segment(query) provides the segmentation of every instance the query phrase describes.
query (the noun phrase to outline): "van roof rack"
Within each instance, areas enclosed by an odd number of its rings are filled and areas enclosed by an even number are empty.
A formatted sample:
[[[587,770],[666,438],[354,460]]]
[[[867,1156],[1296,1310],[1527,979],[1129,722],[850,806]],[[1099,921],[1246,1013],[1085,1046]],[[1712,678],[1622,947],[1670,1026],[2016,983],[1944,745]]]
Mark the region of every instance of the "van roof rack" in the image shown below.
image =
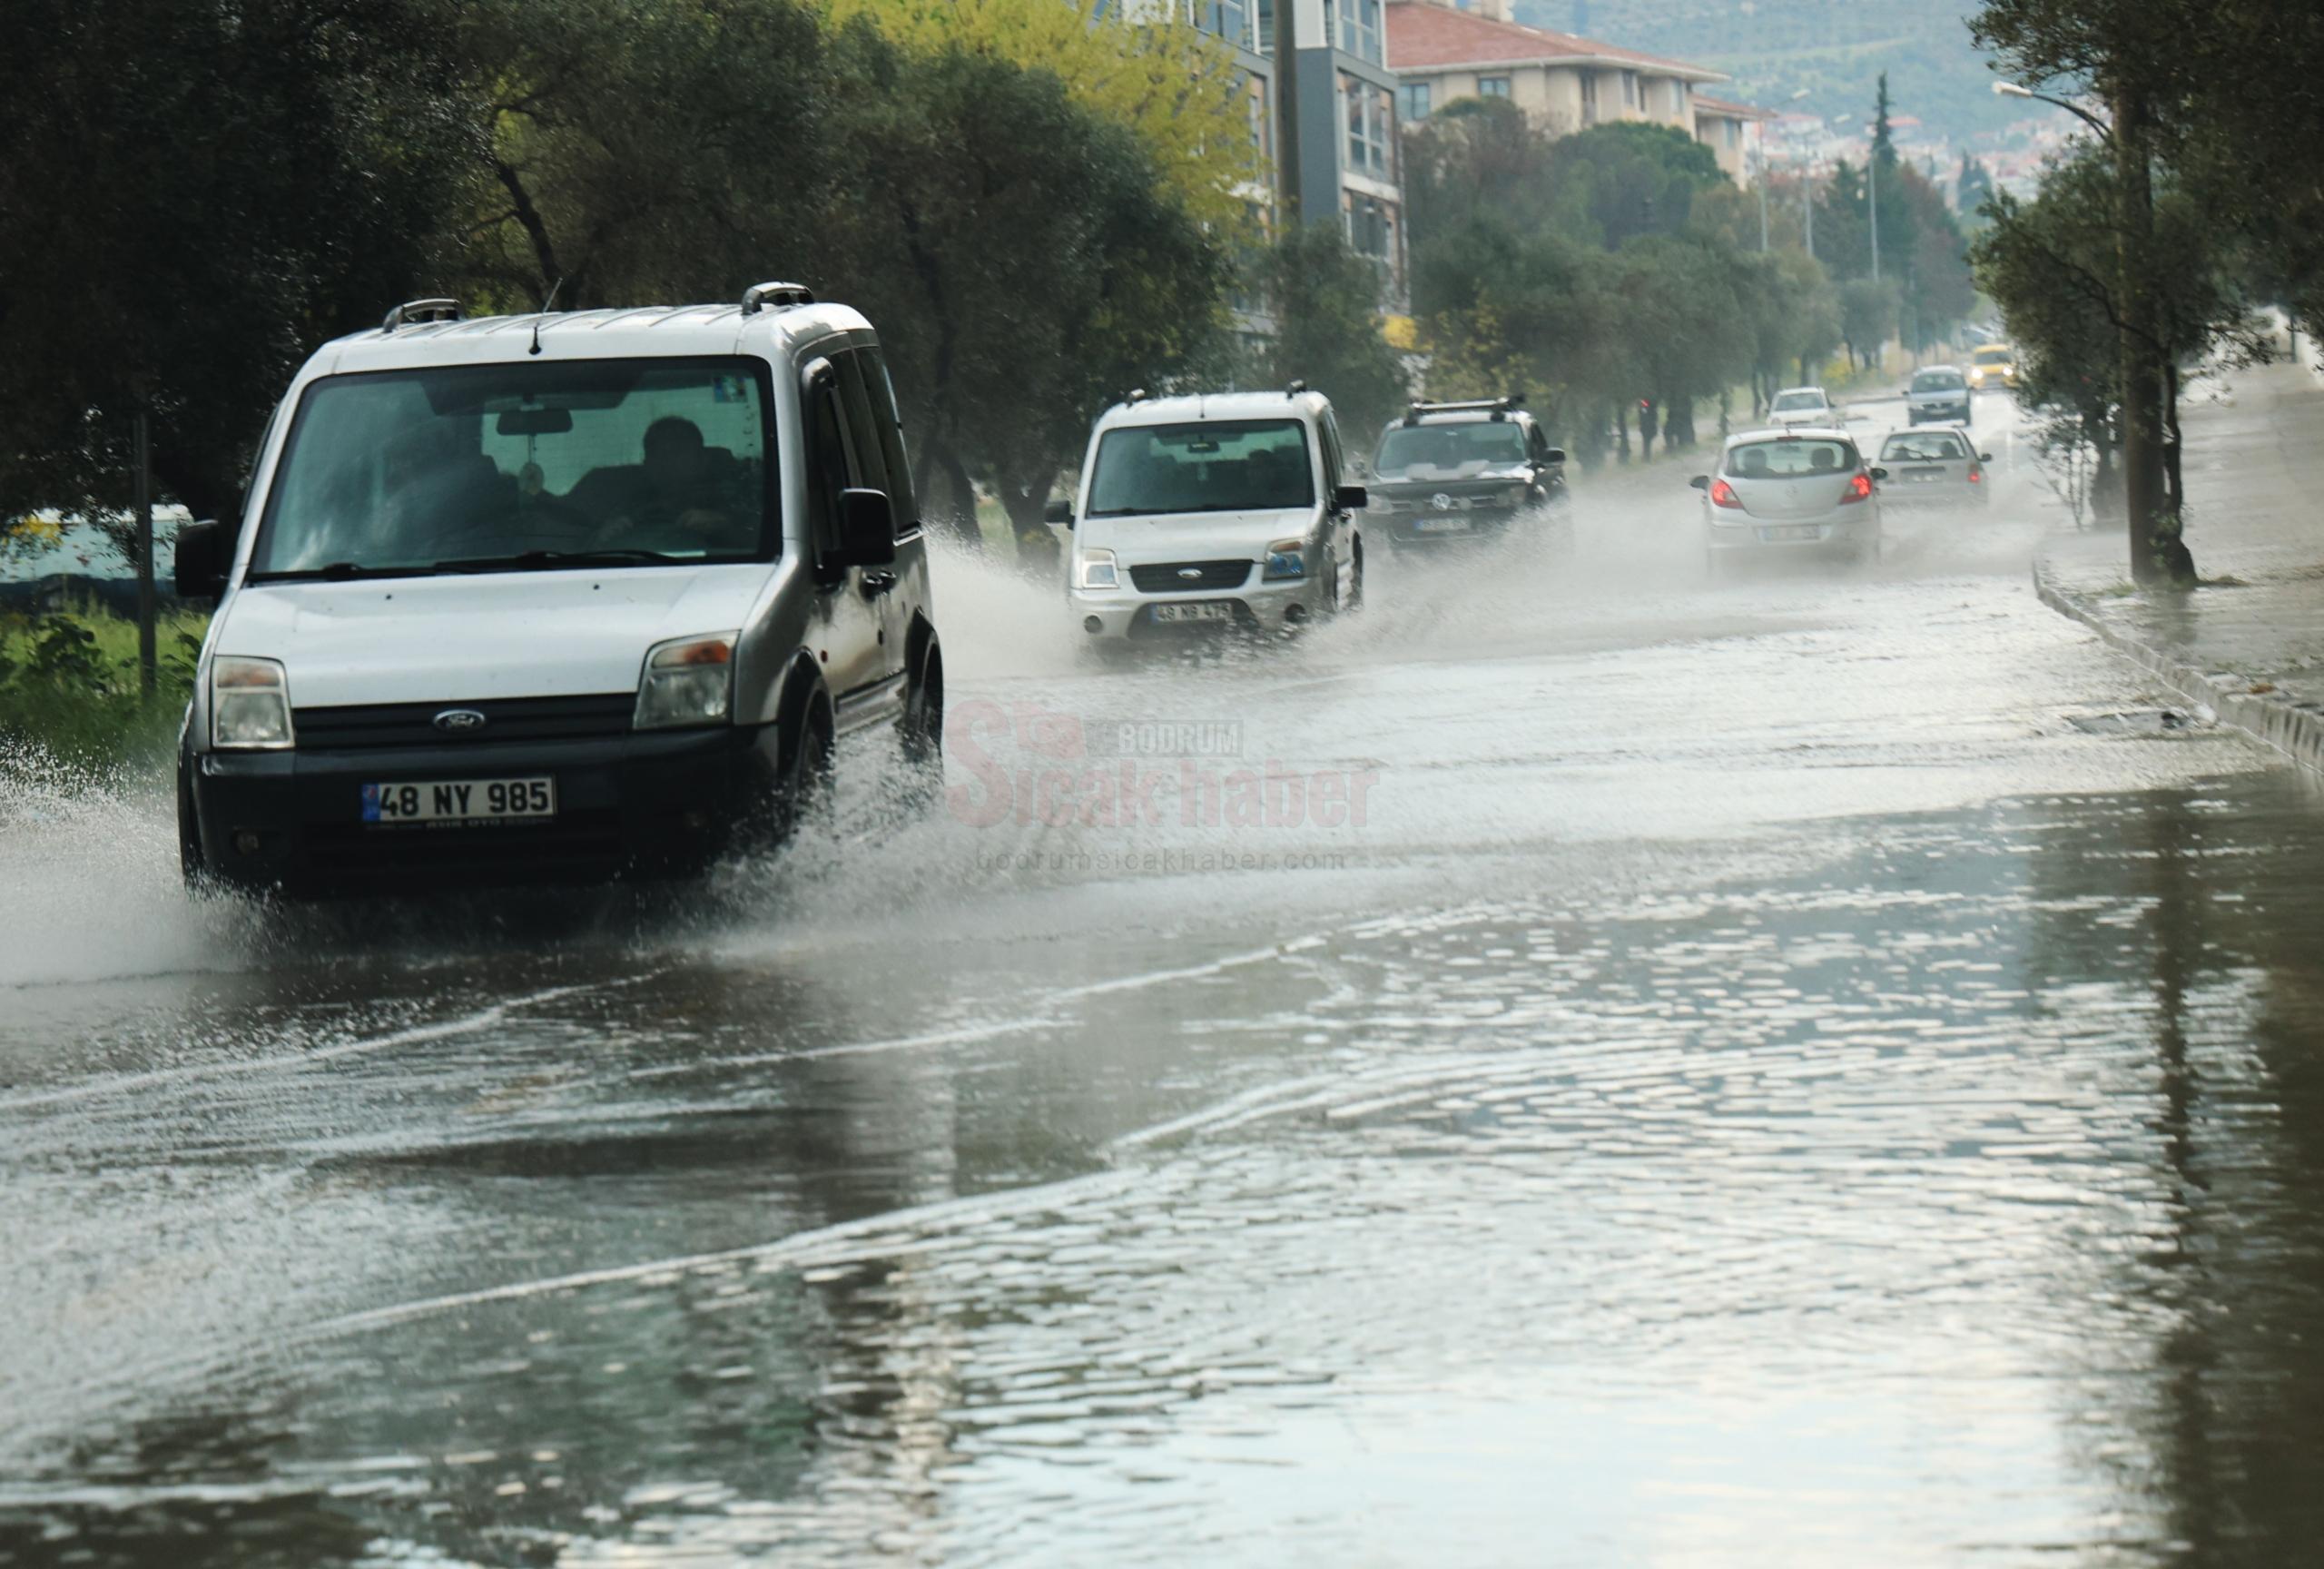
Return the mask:
[[[740,303],[741,312],[746,316],[754,314],[769,304],[781,309],[815,304],[815,296],[806,286],[795,282],[768,281],[751,286],[742,295]]]
[[[392,334],[405,324],[415,324],[423,321],[457,321],[460,319],[460,308],[458,301],[448,298],[428,298],[407,301],[393,308],[384,317],[380,329],[383,334]]]
[[[1505,419],[1509,412],[1524,407],[1525,398],[1522,393],[1512,393],[1495,399],[1433,402],[1416,401],[1410,404],[1403,423],[1407,426],[1417,425],[1424,415],[1462,412],[1490,412],[1495,421]]]

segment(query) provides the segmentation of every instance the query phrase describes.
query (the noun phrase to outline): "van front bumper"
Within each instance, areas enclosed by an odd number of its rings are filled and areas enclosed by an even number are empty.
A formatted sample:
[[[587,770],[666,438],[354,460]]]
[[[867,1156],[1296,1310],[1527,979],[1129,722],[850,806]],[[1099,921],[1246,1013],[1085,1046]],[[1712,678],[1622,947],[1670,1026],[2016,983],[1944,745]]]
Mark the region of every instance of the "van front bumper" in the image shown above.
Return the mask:
[[[681,875],[702,868],[761,829],[773,829],[781,755],[777,726],[769,724],[550,741],[264,753],[206,752],[184,756],[203,869],[229,886],[310,896],[539,883],[601,883],[631,876]],[[362,821],[363,784],[539,777],[554,779],[556,808],[554,817],[492,824],[376,824]]]
[[[1324,584],[1320,575],[1278,581],[1252,580],[1236,588],[1218,591],[1147,595],[1133,590],[1068,591],[1068,607],[1074,621],[1091,641],[1113,644],[1177,639],[1229,633],[1277,634],[1293,629],[1319,614],[1325,602]],[[1151,614],[1156,607],[1223,603],[1229,607],[1227,619],[1160,623]]]

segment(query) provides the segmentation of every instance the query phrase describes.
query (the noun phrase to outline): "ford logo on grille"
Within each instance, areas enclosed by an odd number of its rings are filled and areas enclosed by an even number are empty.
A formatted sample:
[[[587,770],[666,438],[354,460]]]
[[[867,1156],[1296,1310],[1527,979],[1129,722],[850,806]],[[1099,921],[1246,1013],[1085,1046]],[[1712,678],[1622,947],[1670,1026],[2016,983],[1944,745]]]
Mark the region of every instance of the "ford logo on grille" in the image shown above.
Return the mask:
[[[476,710],[465,708],[454,708],[442,711],[434,715],[432,724],[438,730],[453,734],[468,734],[483,728],[487,723],[487,715]]]
[[[1448,493],[1440,491],[1431,498],[1431,505],[1439,511],[1449,511],[1454,508],[1454,498]]]
[[[1182,580],[1199,580],[1203,575],[1201,569],[1195,567],[1184,567],[1177,570],[1177,576]]]

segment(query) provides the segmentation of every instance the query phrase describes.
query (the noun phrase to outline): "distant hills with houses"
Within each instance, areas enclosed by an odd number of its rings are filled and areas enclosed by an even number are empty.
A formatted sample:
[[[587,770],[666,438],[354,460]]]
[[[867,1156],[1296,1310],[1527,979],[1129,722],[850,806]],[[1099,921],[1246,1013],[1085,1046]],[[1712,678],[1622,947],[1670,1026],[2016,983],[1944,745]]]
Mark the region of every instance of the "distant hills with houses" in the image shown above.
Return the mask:
[[[1964,0],[1514,0],[1513,14],[1521,22],[1716,68],[1735,78],[1717,94],[1786,112],[1855,116],[1858,134],[1873,112],[1877,76],[1888,73],[1895,114],[1906,121],[1898,136],[1905,146],[1980,150],[2027,118],[2025,105],[1994,97],[1985,56],[1972,44],[1965,20],[1979,7]]]

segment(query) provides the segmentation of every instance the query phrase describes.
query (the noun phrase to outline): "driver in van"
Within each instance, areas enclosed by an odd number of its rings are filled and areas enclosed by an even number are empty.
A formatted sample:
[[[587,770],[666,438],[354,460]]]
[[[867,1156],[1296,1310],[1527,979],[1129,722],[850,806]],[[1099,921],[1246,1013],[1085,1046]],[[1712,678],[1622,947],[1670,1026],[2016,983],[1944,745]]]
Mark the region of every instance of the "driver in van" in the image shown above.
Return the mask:
[[[700,429],[687,419],[672,415],[656,420],[644,432],[642,462],[634,491],[614,508],[604,533],[606,544],[630,544],[638,531],[647,531],[684,548],[724,549],[746,547],[752,541],[733,538],[747,520],[738,518],[733,504],[731,454],[707,448]]]

